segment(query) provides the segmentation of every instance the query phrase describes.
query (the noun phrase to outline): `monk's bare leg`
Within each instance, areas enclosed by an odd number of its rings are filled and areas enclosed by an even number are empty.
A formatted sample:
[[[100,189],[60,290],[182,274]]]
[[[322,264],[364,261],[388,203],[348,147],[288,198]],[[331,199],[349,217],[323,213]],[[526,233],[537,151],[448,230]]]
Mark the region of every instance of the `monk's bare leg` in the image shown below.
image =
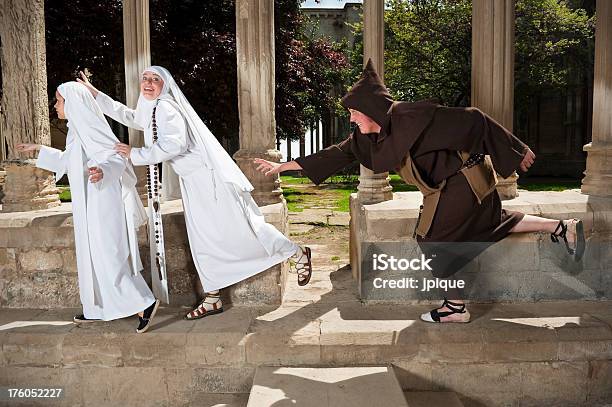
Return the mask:
[[[546,218],[530,215],[525,215],[521,221],[510,230],[511,233],[545,232],[554,233],[559,223],[559,220]],[[567,236],[568,242],[573,243],[576,239],[576,234],[568,231]],[[575,222],[575,219],[569,219],[565,222]]]

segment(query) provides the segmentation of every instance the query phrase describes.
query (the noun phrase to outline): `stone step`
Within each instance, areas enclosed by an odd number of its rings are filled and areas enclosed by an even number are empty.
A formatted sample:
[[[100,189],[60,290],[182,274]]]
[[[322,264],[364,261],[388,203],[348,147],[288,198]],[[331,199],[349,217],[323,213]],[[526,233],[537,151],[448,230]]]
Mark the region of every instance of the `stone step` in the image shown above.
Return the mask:
[[[247,407],[267,407],[285,405],[289,406],[294,405],[306,407],[367,407],[381,405],[392,407],[409,407],[400,386],[391,368],[384,366],[372,366],[370,367],[303,368],[279,367],[257,367]]]
[[[410,407],[463,407],[464,405],[459,399],[457,395],[453,392],[424,392],[406,391],[404,393]]]
[[[454,391],[466,406],[477,405],[497,406],[512,405],[596,405],[612,399],[612,302],[564,302],[529,304],[471,304],[472,323],[456,325],[427,324],[416,320],[419,314],[429,309],[432,305],[365,305],[338,291],[334,295],[324,294],[319,302],[276,307],[233,307],[221,314],[196,321],[182,320],[185,309],[161,308],[150,331],[142,335],[133,333],[138,321],[134,318],[76,326],[69,321],[78,310],[51,310],[0,309],[0,387],[24,385],[51,385],[65,387],[67,400],[84,405],[132,405],[139,396],[137,389],[145,385],[152,395],[149,405],[197,406],[196,400],[233,400],[234,404],[243,401],[251,389],[256,370],[259,366],[317,368],[379,366],[391,365],[403,390],[429,392]],[[332,276],[332,282],[338,287],[341,277]]]

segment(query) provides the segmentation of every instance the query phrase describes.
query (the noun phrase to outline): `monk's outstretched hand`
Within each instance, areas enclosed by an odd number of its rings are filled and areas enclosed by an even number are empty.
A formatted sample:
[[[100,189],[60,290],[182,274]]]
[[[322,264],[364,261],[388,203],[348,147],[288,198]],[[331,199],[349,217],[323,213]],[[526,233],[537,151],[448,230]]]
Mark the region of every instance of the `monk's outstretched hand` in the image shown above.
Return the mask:
[[[257,166],[257,171],[261,171],[264,175],[268,176],[280,173],[282,171],[280,163],[273,162],[258,158],[253,161]]]
[[[527,172],[528,170],[534,162],[536,157],[532,150],[528,148],[527,148],[526,152],[521,163],[520,164],[520,168],[523,172]]]
[[[122,156],[125,158],[130,158],[131,148],[132,147],[128,145],[123,143],[117,143],[115,146],[115,151],[116,151]]]

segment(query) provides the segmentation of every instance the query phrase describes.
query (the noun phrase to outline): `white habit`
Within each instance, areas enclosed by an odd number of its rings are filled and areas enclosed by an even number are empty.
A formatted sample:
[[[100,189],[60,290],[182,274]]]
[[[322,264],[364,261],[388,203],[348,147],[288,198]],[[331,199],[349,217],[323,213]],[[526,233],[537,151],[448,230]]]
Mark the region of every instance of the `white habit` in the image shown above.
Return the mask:
[[[195,113],[168,72],[164,68],[152,67],[145,70],[157,73],[164,79],[164,87],[158,101],[145,101],[141,94],[138,110],[131,109],[100,92],[96,99],[103,112],[115,120],[129,127],[145,131],[145,148],[132,148],[130,157],[133,165],[147,165],[167,161],[172,169],[179,177],[187,230],[193,259],[201,280],[204,291],[209,292],[229,286],[265,270],[287,259],[296,253],[299,247],[271,225],[267,223],[250,194],[252,187],[244,175]],[[155,102],[158,133],[158,141],[153,143],[151,113]],[[165,167],[162,171],[164,194],[172,183],[169,168]]]
[[[134,187],[136,180],[130,164],[112,149],[117,140],[88,90],[83,85],[70,81],[57,89],[65,99],[65,111],[68,122],[68,132],[65,152],[42,145],[36,166],[56,173],[57,180],[67,173],[71,189],[75,244],[80,295],[84,316],[89,319],[111,320],[130,316],[142,311],[154,302],[155,298],[140,273],[141,267],[136,238],[136,227],[147,219]],[[96,184],[88,181],[88,167],[99,166],[103,171],[103,179]]]

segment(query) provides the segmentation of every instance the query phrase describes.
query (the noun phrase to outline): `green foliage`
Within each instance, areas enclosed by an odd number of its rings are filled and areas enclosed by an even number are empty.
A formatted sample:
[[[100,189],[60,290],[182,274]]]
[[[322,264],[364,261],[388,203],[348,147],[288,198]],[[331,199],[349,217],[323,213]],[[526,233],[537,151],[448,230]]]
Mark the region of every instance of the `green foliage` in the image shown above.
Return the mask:
[[[385,80],[397,99],[411,101],[436,97],[450,105],[458,105],[464,103],[469,94],[470,87],[471,1],[467,0],[440,1],[436,0],[410,2],[399,0],[392,0],[388,2],[389,9],[385,18],[386,27]]]
[[[410,101],[434,98],[449,106],[466,106],[470,104],[471,52],[471,0],[387,0],[387,10],[385,14],[385,82],[396,99]],[[594,38],[594,19],[590,2],[577,0],[516,0],[516,20],[515,91],[516,105],[520,109],[530,97],[550,88],[561,88],[580,80],[578,73],[592,70]],[[363,54],[362,23],[354,26],[357,42],[351,58],[353,79],[357,78],[361,70],[361,59]]]
[[[203,1],[199,0],[150,0],[151,53],[152,64],[167,66],[195,109],[216,136],[226,140],[231,153],[238,148],[237,74],[235,36],[236,13],[234,0]],[[87,67],[93,74],[92,82],[115,99],[125,101],[124,67],[121,0],[88,1],[80,0],[46,1],[46,28],[48,85],[50,100],[54,97],[55,88],[62,82],[74,79],[76,70]],[[310,41],[301,34],[303,24],[299,0],[274,0],[275,18],[276,120],[278,137],[298,138],[304,131],[304,125],[334,105],[328,94],[337,81],[337,71],[349,65],[343,54],[326,41]]]
[[[518,106],[526,103],[530,96],[536,95],[547,89],[564,87],[579,84],[583,76],[580,72],[590,72],[593,68],[594,40],[594,16],[590,17],[584,9],[574,9],[570,7],[575,3],[565,0],[518,0],[516,6],[515,100]]]

